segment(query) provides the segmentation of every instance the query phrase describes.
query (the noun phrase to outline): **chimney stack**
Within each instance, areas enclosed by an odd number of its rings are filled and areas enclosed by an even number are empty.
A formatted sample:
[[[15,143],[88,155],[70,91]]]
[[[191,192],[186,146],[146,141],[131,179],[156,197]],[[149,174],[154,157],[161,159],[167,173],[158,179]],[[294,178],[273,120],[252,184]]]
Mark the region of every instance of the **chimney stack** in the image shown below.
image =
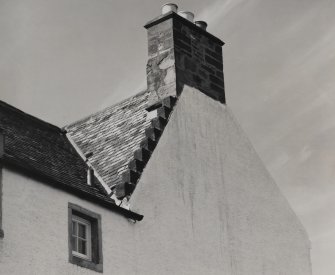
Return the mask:
[[[172,3],[167,3],[163,5],[162,8],[162,13],[163,15],[170,12],[174,12],[176,13],[178,9],[178,6],[176,4]]]
[[[179,96],[185,85],[193,87],[204,93],[212,98],[225,104],[224,78],[223,73],[222,46],[225,45],[221,40],[206,31],[207,24],[203,21],[197,21],[193,24],[194,14],[190,12],[177,12],[178,6],[170,3],[162,6],[162,15],[148,22],[145,26],[148,32],[148,47],[147,80],[148,90],[152,91],[149,100],[149,107],[158,103],[164,98],[168,96]]]

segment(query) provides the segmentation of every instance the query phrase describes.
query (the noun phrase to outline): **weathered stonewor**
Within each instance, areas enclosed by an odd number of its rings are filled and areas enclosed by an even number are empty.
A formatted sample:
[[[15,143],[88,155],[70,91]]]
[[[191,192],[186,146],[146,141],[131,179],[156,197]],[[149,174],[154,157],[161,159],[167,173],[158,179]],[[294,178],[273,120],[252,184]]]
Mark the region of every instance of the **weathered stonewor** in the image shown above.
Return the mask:
[[[168,122],[169,117],[176,103],[176,98],[172,97],[166,97],[158,103],[156,107],[157,115],[156,117],[152,119],[149,127],[145,129],[145,138],[141,141],[139,149],[135,151],[132,158],[128,164],[127,170],[123,173],[122,178],[122,183],[115,185],[115,194],[118,199],[122,199],[131,195],[136,187],[137,183],[140,178],[143,171],[151,156]]]
[[[154,105],[162,99],[168,96],[178,96],[182,90],[184,85],[186,85],[196,88],[210,97],[225,104],[224,77],[223,73],[222,46],[225,44],[219,39],[173,12],[162,15],[146,24],[145,27],[148,31],[148,53],[149,57],[147,65],[147,82],[148,90],[152,92],[148,103]]]

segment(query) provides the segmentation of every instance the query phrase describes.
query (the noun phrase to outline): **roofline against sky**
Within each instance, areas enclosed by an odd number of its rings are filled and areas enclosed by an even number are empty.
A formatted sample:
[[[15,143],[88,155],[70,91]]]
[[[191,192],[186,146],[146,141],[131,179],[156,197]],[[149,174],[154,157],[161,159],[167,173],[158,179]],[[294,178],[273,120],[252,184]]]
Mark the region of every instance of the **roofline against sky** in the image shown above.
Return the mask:
[[[105,196],[106,198],[105,200],[96,196],[92,194],[88,193],[81,189],[66,185],[60,182],[50,178],[46,175],[44,175],[37,171],[32,168],[25,167],[16,162],[5,159],[0,159],[0,161],[3,165],[3,166],[10,170],[14,170],[40,181],[43,183],[50,185],[58,189],[60,189],[86,200],[104,207],[108,209],[118,213],[130,219],[137,221],[141,221],[144,216],[127,209],[119,206],[114,203],[109,197]]]

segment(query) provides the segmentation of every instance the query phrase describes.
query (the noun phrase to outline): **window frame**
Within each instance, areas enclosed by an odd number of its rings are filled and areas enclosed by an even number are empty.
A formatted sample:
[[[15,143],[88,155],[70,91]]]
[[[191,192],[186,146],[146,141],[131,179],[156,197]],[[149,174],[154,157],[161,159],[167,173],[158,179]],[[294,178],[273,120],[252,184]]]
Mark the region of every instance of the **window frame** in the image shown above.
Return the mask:
[[[80,257],[87,260],[91,261],[92,259],[91,251],[92,249],[92,239],[91,222],[85,219],[79,217],[75,215],[72,215],[72,224],[74,221],[77,225],[77,229],[79,224],[86,226],[85,227],[85,240],[86,242],[85,249],[87,252],[87,254],[84,254],[74,250],[72,246],[72,252],[73,256]],[[73,226],[71,229],[72,237],[76,237],[75,238],[77,242],[79,238],[81,239],[78,234],[74,235],[73,228]],[[78,247],[78,242],[77,244],[77,249]],[[77,231],[78,233],[78,228]]]
[[[99,272],[103,273],[103,266],[102,243],[101,216],[98,214],[84,208],[75,204],[69,202],[68,207],[68,234],[69,262],[73,264]],[[74,219],[87,224],[85,225],[89,225],[90,229],[89,231],[90,241],[88,253],[89,257],[84,254],[79,253],[73,250],[71,239],[72,239],[72,222]]]

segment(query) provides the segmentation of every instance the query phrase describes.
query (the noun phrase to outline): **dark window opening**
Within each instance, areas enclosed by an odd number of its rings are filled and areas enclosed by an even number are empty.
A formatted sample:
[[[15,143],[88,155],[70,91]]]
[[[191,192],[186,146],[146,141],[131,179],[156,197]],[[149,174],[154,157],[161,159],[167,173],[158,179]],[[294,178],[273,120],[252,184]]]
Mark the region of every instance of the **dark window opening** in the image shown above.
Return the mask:
[[[101,225],[101,216],[95,213],[76,205],[69,203],[68,211],[69,211],[69,224],[68,228],[69,232],[69,262],[98,272],[103,272],[102,244]]]

